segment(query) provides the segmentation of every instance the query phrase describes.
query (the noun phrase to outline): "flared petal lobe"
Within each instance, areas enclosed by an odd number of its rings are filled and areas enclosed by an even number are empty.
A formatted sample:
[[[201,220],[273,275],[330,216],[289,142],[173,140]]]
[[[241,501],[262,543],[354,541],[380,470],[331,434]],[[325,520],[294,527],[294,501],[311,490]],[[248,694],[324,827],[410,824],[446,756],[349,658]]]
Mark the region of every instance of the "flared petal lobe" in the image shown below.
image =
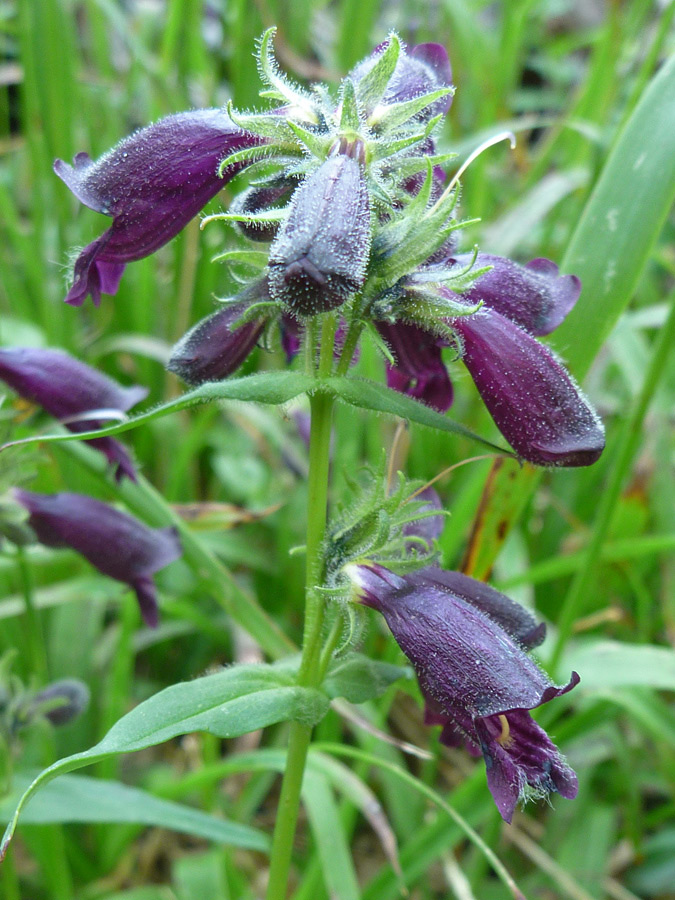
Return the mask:
[[[76,433],[103,427],[105,419],[85,416],[88,412],[108,410],[124,413],[147,396],[147,389],[140,386],[124,387],[102,373],[62,351],[46,348],[32,348],[13,347],[0,349],[0,378],[21,396],[41,406],[70,430]],[[122,444],[110,437],[102,437],[87,442],[102,452],[115,467],[118,481],[124,474],[135,481],[136,475],[130,457]]]
[[[532,635],[534,630],[528,613],[516,614],[512,600],[463,575],[430,568],[400,577],[380,565],[348,566],[348,573],[355,584],[361,602],[381,612],[398,643],[414,667],[427,703],[426,722],[443,726],[441,740],[453,747],[465,741],[470,749],[484,755],[490,790],[505,821],[510,821],[518,800],[555,791],[570,799],[577,794],[577,778],[548,736],[530,717],[529,711],[575,687],[579,679],[575,672],[567,685],[560,687],[553,685],[512,635],[499,623],[499,618],[513,630]]]
[[[387,365],[387,383],[389,387],[420,400],[440,412],[444,412],[451,407],[453,399],[453,387],[441,357],[441,340],[429,332],[415,325],[400,321],[393,324],[380,321],[375,323],[378,330],[392,352],[396,366]]]
[[[550,466],[585,466],[597,461],[605,446],[604,428],[600,420],[574,381],[551,351],[510,320],[485,306],[473,315],[454,318],[449,322],[463,341],[463,360],[498,428],[520,457],[537,465]]]
[[[536,336],[547,335],[560,325],[577,301],[581,290],[581,283],[578,277],[573,275],[560,275],[558,266],[550,260],[543,258],[534,259],[523,266],[508,259],[480,252],[475,259],[474,268],[492,266],[491,270],[478,278],[469,291],[462,295],[463,301],[473,306],[480,301],[495,311]],[[462,266],[468,265],[473,259],[473,254],[458,254],[451,260]]]
[[[69,547],[78,552],[103,574],[131,586],[136,592],[144,620],[149,626],[156,626],[158,619],[156,588],[151,576],[178,558],[182,552],[177,533],[174,528],[152,529],[138,520],[102,502],[87,496],[71,493],[46,495],[15,488],[14,497],[30,514],[28,523],[41,543],[53,547]]]
[[[298,187],[293,195],[288,216],[271,246],[269,260],[269,286],[272,299],[284,304],[292,314],[302,317],[332,310],[342,304],[363,286],[370,249],[370,212],[368,191],[362,165],[355,159],[343,153],[329,158]]]
[[[81,202],[93,209],[113,218],[113,224],[105,233],[82,250],[74,265],[74,279],[65,301],[80,306],[89,294],[97,306],[102,293],[115,293],[125,264],[149,255],[177,235],[185,226],[241,167],[232,167],[220,178],[217,171],[219,163],[224,157],[238,149],[259,144],[262,139],[238,129],[223,110],[203,109],[168,116],[126,138],[95,162],[85,153],[78,153],[72,166],[57,159],[53,169]]]

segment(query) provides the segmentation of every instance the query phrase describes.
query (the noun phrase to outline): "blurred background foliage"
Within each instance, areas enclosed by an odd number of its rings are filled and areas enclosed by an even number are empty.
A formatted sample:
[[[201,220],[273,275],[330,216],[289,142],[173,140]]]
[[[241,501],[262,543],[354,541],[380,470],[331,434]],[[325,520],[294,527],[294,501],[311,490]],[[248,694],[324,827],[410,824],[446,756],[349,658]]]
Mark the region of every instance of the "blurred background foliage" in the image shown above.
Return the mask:
[[[52,172],[52,161],[86,149],[94,158],[136,127],[175,111],[233,102],[241,109],[259,104],[253,45],[266,26],[278,24],[276,48],[282,67],[304,81],[335,80],[395,28],[407,42],[440,41],[449,50],[457,92],[439,143],[463,159],[486,137],[508,127],[518,134],[515,152],[502,143],[476,160],[463,179],[462,214],[482,220],[464,234],[464,244],[524,261],[539,255],[562,261],[606,159],[652,79],[675,50],[675,3],[649,0],[390,0],[6,0],[0,0],[0,338],[5,345],[59,346],[126,383],[147,384],[153,404],[182,391],[163,365],[175,340],[237,287],[230,272],[209,260],[237,238],[220,224],[200,232],[196,221],[159,254],[128,267],[117,296],[76,310],[63,305],[65,267],[72,248],[89,242],[107,222],[79,205]],[[541,662],[557,661],[553,676],[565,680],[572,664],[581,671],[582,686],[539,716],[580,774],[581,790],[577,801],[530,805],[506,828],[492,806],[481,765],[444,748],[430,760],[415,759],[331,713],[319,726],[319,739],[344,742],[401,765],[442,793],[495,848],[529,898],[675,898],[675,503],[673,416],[675,361],[670,350],[675,282],[675,234],[671,217],[635,264],[632,296],[585,379],[586,390],[607,424],[608,451],[591,469],[546,472],[533,491],[517,481],[515,503],[503,474],[504,508],[520,509],[488,548],[483,574],[551,623]],[[12,766],[18,774],[94,744],[121,714],[158,689],[234,660],[261,658],[257,643],[230,622],[225,601],[191,555],[160,574],[162,624],[154,633],[142,628],[134,598],[69,552],[34,547],[19,555],[6,542],[0,557],[0,653],[19,648],[12,671],[34,688],[58,677],[79,677],[92,688],[93,702],[83,718],[57,732],[38,722],[12,744]],[[282,410],[226,402],[166,417],[125,435],[148,481],[188,522],[197,542],[234,574],[234,590],[255,596],[283,632],[299,640],[303,558],[288,552],[304,540],[306,450],[297,427],[301,406]],[[223,850],[198,831],[187,835],[93,816],[99,824],[58,825],[69,817],[56,797],[49,825],[25,824],[0,873],[8,900],[173,900],[255,898],[264,880],[265,858],[252,849]],[[264,735],[226,744],[206,735],[193,735],[136,755],[98,764],[89,777],[112,779],[268,830],[277,798],[272,774],[219,778],[221,752],[284,747],[283,725]],[[401,863],[412,897],[502,898],[507,891],[457,826],[410,787],[362,760],[355,774],[375,791],[398,840]],[[70,444],[52,444],[33,452],[15,448],[0,455],[0,490],[21,483],[42,491],[73,490],[123,502],[152,525],[162,519],[145,492],[112,484],[93,451]],[[477,552],[476,510],[490,485],[491,459],[481,459],[448,474],[437,485],[450,516],[441,542],[444,566],[455,569]],[[340,408],[336,422],[333,503],[345,499],[346,475],[377,463],[394,438],[397,423]],[[356,803],[339,795],[337,810],[364,899],[399,897],[399,881]],[[409,476],[427,479],[481,450],[460,439],[414,426],[398,436],[398,460]],[[294,898],[353,897],[348,863],[336,854],[336,874],[322,878],[322,831],[305,829],[297,848]],[[374,724],[420,746],[438,747],[433,732],[424,728],[415,688],[403,685],[361,711]],[[48,419],[7,394],[0,408],[0,435],[7,440],[54,427]],[[453,417],[487,437],[497,434],[459,365]],[[401,659],[390,638],[372,626],[361,649],[384,659]],[[653,213],[627,177],[614,185],[617,198],[634,203],[645,223]],[[366,342],[359,371],[381,381],[384,363]],[[284,367],[281,350],[252,356],[245,369]],[[209,209],[228,203],[229,186]],[[500,497],[490,507],[499,519]]]

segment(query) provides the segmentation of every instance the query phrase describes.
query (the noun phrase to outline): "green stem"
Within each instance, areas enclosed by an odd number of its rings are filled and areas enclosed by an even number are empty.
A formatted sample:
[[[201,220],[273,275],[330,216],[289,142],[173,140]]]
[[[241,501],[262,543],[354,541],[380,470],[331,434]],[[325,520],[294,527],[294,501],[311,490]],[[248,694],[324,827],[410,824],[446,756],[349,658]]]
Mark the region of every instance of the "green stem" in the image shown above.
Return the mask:
[[[323,578],[323,545],[326,528],[331,428],[334,400],[331,395],[319,392],[310,397],[311,421],[307,509],[306,576],[305,616],[302,653],[298,679],[302,686],[315,686],[319,683],[322,628],[324,621],[324,600],[317,588]],[[287,762],[283,778],[271,853],[267,900],[281,900],[285,897],[297,821],[303,776],[312,730],[310,726],[294,721],[290,729]],[[333,347],[332,334],[327,333],[332,326],[324,322],[320,370],[332,364]]]
[[[625,478],[640,441],[642,424],[649,405],[664,369],[667,358],[675,342],[675,296],[672,296],[669,315],[659,333],[650,363],[632,413],[625,422],[616,443],[615,457],[607,487],[601,494],[591,537],[585,552],[585,564],[581,566],[565,599],[558,623],[559,633],[550,664],[551,671],[555,671],[584,600],[588,595],[595,577],[604,542],[610,529],[616,507]]]

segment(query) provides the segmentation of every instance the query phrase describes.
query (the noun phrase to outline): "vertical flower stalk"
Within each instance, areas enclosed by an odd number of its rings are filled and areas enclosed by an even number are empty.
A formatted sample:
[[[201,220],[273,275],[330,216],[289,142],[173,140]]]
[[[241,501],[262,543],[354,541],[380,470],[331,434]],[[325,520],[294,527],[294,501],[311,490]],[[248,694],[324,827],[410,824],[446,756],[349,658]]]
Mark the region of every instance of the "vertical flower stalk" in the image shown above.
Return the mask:
[[[305,603],[305,612],[302,653],[298,681],[301,686],[310,687],[316,685],[320,678],[320,665],[322,628],[324,620],[324,601],[317,589],[323,579],[323,545],[326,531],[332,420],[334,400],[328,393],[315,392],[310,397],[311,418],[307,510]],[[285,897],[300,800],[300,794],[312,729],[309,725],[294,720],[290,727],[287,761],[282,783],[271,854],[267,900],[281,900]],[[335,318],[329,314],[324,317],[318,375],[326,374],[332,365],[335,325]]]

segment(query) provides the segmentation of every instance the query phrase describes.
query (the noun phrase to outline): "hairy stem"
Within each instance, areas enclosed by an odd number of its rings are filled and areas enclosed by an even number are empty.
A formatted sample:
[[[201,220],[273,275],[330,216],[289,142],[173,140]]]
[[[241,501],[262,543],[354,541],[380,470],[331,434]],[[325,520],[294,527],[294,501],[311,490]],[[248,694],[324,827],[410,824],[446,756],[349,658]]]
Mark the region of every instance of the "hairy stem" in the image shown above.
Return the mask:
[[[316,686],[320,679],[321,638],[324,621],[324,600],[317,588],[323,580],[323,545],[326,528],[331,428],[334,399],[328,394],[317,392],[310,397],[311,424],[308,479],[305,614],[302,655],[298,679],[302,686]],[[283,778],[272,847],[267,900],[283,900],[286,892],[299,807],[303,775],[312,731],[311,726],[293,721],[290,729],[286,767]],[[322,375],[332,363],[334,321],[323,328],[320,368]]]

